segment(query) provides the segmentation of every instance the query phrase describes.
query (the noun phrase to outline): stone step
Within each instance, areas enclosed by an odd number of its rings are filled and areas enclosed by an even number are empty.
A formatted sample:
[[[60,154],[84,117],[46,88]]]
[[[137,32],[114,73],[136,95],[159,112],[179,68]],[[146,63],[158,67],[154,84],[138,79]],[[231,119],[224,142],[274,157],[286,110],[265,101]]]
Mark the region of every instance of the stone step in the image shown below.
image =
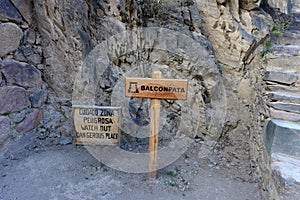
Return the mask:
[[[287,121],[277,120],[270,120],[266,122],[264,137],[265,142],[266,146],[267,149],[270,154],[277,153],[282,153],[291,156],[296,157],[300,160],[300,124]]]
[[[267,54],[264,65],[267,71],[275,70],[280,71],[288,72],[291,73],[300,74],[300,56],[284,55],[279,55]]]
[[[300,183],[300,159],[296,157],[291,156],[281,153],[273,153],[272,156],[272,168],[278,170],[278,169],[282,172],[281,174],[285,179],[287,184],[292,183],[295,181]],[[289,178],[293,177],[293,179],[292,180]],[[273,166],[277,166],[276,168]]]
[[[280,110],[278,110],[270,109],[269,112],[271,118],[279,120],[285,120],[293,122],[299,122],[300,124],[300,114],[288,112]]]
[[[273,53],[272,54],[278,55],[283,56],[281,55],[286,55],[299,56],[300,54],[300,46],[296,44],[292,44],[294,45],[274,45],[272,48]]]
[[[276,41],[277,44],[284,45],[300,45],[300,33],[298,31],[294,31],[290,30],[292,31],[286,31],[282,33],[281,34],[281,35]]]
[[[281,85],[275,84],[271,84],[267,83],[268,85],[267,84],[265,88],[267,93],[268,91],[273,92],[286,93],[290,93],[297,94],[299,92],[299,88],[295,87]]]
[[[276,185],[280,194],[282,200],[298,200],[300,196],[300,162],[299,158],[295,158],[295,157],[280,153],[273,153],[271,157],[271,166]]]
[[[300,93],[296,93],[280,92],[269,92],[271,93],[267,93],[267,97],[272,101],[276,101],[292,103],[296,103],[300,104]]]
[[[291,85],[296,83],[298,80],[298,75],[294,73],[285,72],[274,70],[270,70],[265,72],[264,79],[265,81],[269,81],[283,84],[287,85]]]
[[[264,134],[264,138],[265,146],[267,150],[271,157],[271,165],[274,179],[279,192],[280,192],[281,199],[287,200],[290,199],[299,199],[300,191],[300,124],[287,121],[279,120],[275,120],[267,120],[265,124]]]
[[[280,110],[289,112],[294,113],[299,113],[300,115],[300,104],[293,103],[289,103],[273,102],[268,102],[267,105],[277,110]]]

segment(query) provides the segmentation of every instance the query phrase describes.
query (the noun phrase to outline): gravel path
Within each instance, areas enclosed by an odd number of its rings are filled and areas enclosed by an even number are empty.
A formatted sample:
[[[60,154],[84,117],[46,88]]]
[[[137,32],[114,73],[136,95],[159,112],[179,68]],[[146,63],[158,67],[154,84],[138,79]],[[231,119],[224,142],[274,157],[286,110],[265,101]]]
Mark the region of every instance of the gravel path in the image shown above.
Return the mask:
[[[220,169],[217,170],[208,166],[204,161],[196,162],[180,159],[171,165],[159,171],[157,180],[147,180],[147,174],[131,174],[117,171],[109,168],[101,164],[89,154],[87,150],[83,147],[76,147],[72,145],[62,147],[53,148],[37,153],[32,153],[26,157],[17,160],[13,160],[4,158],[0,160],[0,200],[42,200],[46,199],[69,200],[90,200],[94,199],[117,200],[137,200],[141,199],[146,200],[150,199],[163,200],[182,200],[186,199],[193,200],[228,200],[226,199],[234,200],[259,199],[259,193],[255,184],[241,181],[237,178]]]

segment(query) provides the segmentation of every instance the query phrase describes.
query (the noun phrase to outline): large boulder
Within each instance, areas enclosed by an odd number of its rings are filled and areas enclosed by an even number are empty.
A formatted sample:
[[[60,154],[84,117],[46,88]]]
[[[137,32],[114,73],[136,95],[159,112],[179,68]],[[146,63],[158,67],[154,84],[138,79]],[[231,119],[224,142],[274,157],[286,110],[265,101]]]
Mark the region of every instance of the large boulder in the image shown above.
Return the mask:
[[[30,107],[29,95],[28,95],[27,91],[23,88],[15,86],[8,86],[6,87],[0,87],[0,114],[6,114],[15,112],[23,110],[29,107]]]
[[[1,24],[0,25],[0,57],[2,57],[11,52],[17,49],[20,43],[21,37],[22,39],[23,33],[22,31],[16,24],[12,23],[3,23]]]
[[[7,21],[11,20],[17,22],[18,22],[22,21],[22,17],[19,12],[14,6],[11,2],[10,0],[0,0],[0,20]]]
[[[25,20],[30,24],[32,23],[33,15],[33,5],[32,0],[11,0],[11,1],[14,5],[19,11]]]
[[[12,60],[6,60],[8,61],[3,61],[2,64],[4,66],[2,71],[6,79],[8,84],[21,86],[27,88],[33,87],[38,88],[40,88],[42,84],[41,72],[34,67],[26,63],[14,61]]]
[[[16,130],[20,133],[24,133],[28,132],[32,130],[38,126],[43,116],[43,111],[40,109],[35,109],[30,113],[29,113],[23,121],[18,125]]]

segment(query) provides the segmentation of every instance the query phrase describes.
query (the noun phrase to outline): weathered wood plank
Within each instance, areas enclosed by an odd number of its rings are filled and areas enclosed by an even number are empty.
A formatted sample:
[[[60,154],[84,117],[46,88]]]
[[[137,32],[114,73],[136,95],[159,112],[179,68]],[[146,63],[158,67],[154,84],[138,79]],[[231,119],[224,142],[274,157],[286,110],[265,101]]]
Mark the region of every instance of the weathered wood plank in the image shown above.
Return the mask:
[[[164,79],[142,78],[126,78],[125,83],[125,96],[127,97],[138,98],[150,98],[159,99],[182,100],[186,100],[187,98],[188,86],[188,81],[186,80],[170,79]]]

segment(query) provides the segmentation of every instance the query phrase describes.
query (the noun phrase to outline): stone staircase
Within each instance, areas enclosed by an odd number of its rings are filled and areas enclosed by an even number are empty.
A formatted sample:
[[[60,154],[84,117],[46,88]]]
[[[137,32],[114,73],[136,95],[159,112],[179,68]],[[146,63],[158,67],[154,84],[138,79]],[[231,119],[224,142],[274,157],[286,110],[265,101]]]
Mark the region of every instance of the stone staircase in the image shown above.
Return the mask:
[[[282,36],[273,47],[273,52],[265,57],[265,61],[264,66],[266,71],[264,76],[265,86],[265,99],[268,109],[270,118],[265,125],[265,141],[267,149],[271,156],[271,164],[275,180],[277,184],[279,193],[283,199],[300,199],[300,24],[294,19],[294,23],[289,30],[285,31]]]

